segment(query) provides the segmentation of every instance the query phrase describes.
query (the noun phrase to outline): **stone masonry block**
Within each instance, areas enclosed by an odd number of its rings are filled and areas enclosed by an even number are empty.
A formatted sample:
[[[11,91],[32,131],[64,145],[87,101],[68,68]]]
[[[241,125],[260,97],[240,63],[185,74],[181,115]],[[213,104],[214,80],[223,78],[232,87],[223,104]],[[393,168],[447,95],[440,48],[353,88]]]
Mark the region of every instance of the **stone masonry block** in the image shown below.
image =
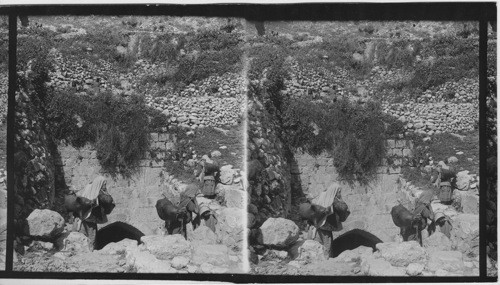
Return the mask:
[[[406,157],[412,157],[413,155],[413,151],[410,149],[407,148],[403,149],[403,156]]]
[[[389,173],[392,174],[397,174],[401,173],[401,167],[397,166],[393,167],[389,167]]]
[[[395,145],[395,140],[387,140],[387,144],[389,148],[393,148],[397,145]]]
[[[405,146],[405,141],[403,140],[396,140],[395,142],[396,148],[404,148]]]
[[[407,140],[407,144],[408,148],[413,149],[414,148],[414,144],[412,140]]]
[[[402,149],[396,148],[392,150],[392,155],[400,157],[404,155],[403,154]]]
[[[165,148],[163,149],[167,150],[171,150],[175,148],[175,143],[173,142],[168,142],[166,143],[165,144]]]
[[[397,166],[401,166],[402,164],[402,160],[401,158],[397,158],[393,160],[394,165]]]
[[[158,138],[158,133],[153,133],[149,134],[151,135],[151,140],[154,142],[158,141],[159,137]]]
[[[167,133],[162,133],[158,134],[158,140],[162,142],[165,142],[169,140],[169,134]]]

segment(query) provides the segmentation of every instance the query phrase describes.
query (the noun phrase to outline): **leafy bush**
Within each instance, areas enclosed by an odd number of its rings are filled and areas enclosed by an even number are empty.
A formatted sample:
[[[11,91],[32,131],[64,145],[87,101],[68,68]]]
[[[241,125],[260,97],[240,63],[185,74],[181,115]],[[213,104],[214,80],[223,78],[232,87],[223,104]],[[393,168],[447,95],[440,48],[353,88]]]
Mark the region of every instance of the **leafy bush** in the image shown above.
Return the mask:
[[[46,119],[49,132],[53,138],[58,141],[64,140],[75,147],[81,147],[88,143],[92,144],[97,152],[97,157],[102,168],[107,172],[113,175],[120,174],[128,176],[137,170],[140,161],[144,156],[150,145],[149,136],[150,131],[164,125],[168,120],[161,115],[149,110],[141,96],[133,96],[130,100],[114,96],[110,93],[105,93],[94,95],[78,95],[60,92],[53,95],[46,105],[47,114]],[[149,118],[152,114],[153,118],[150,125]]]
[[[334,103],[326,104],[316,104],[306,100],[292,100],[288,102],[282,114],[284,141],[288,142],[292,149],[301,149],[313,155],[318,155],[325,151],[330,153],[333,157],[334,165],[340,177],[350,183],[357,182],[365,184],[375,177],[377,168],[385,154],[385,141],[386,137],[384,123],[384,116],[379,105],[375,103],[368,103],[364,105],[351,104],[346,98]]]
[[[141,45],[142,55],[153,62],[168,62],[177,61],[180,51],[184,46],[186,39],[182,36],[178,36],[169,33],[165,33],[161,35],[154,39],[149,36],[143,37],[141,40]]]
[[[283,96],[280,91],[284,88],[284,82],[288,75],[288,71],[285,64],[285,54],[284,50],[278,47],[265,46],[261,46],[253,49],[250,53],[252,60],[250,64],[249,77],[252,80],[261,80],[265,75],[265,80],[263,86],[264,89],[258,92],[255,92],[264,103],[269,112],[274,113],[277,111],[281,111],[284,100]]]

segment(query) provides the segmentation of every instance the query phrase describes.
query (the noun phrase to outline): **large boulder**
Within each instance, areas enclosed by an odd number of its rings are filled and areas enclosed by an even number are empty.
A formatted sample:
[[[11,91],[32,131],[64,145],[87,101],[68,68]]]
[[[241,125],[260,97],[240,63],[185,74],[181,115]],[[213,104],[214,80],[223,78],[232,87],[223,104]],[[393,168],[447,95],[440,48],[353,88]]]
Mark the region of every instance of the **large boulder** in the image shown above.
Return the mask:
[[[243,249],[244,227],[242,221],[246,218],[243,210],[238,208],[223,208],[220,212],[218,216],[218,223],[216,227],[216,232],[219,242],[227,246],[231,249],[238,252]]]
[[[383,259],[375,258],[369,258],[361,262],[361,272],[366,275],[373,276],[405,276],[406,274],[405,270],[401,268],[397,268],[391,265],[391,263]]]
[[[477,195],[471,194],[467,194],[465,195],[461,195],[461,199],[460,203],[462,208],[462,212],[468,214],[480,215],[479,214],[479,198]]]
[[[225,194],[225,198],[227,207],[230,207],[242,209],[245,207],[245,192],[241,190],[240,190],[239,186],[234,188],[230,188],[226,189]]]
[[[188,240],[192,242],[199,242],[207,244],[216,244],[217,242],[217,236],[211,229],[204,225],[201,225],[195,229],[190,236],[189,234],[188,236]]]
[[[409,241],[407,242],[400,242],[378,243],[376,247],[383,258],[388,261],[394,266],[399,266],[406,267],[411,263],[422,262],[426,260],[426,253],[424,249],[420,246],[418,242],[414,241]]]
[[[453,247],[465,254],[472,254],[477,256],[479,253],[479,219],[477,215],[469,214],[459,214],[452,218],[452,224],[453,228],[451,238],[453,245]]]
[[[416,276],[421,275],[425,267],[423,264],[419,263],[410,263],[406,268],[406,273],[410,276]]]
[[[427,269],[434,272],[438,270],[444,270],[452,272],[463,271],[464,268],[463,257],[462,253],[458,251],[430,251],[429,254],[429,259],[427,265]]]
[[[373,248],[364,246],[360,246],[352,250],[345,250],[334,259],[340,262],[351,262],[356,260],[359,259],[363,260],[369,258],[374,255],[373,254]]]
[[[323,261],[327,259],[324,253],[324,248],[322,244],[316,241],[312,240],[305,240],[298,248],[298,256],[295,260],[308,262]]]
[[[89,240],[83,233],[77,232],[67,232],[59,237],[56,241],[57,248],[65,252],[82,253],[87,253],[91,251],[90,248]]]
[[[147,251],[132,250],[126,252],[126,265],[130,267],[135,269],[137,273],[175,273],[178,271],[171,267],[171,263],[165,260],[160,260],[155,257],[155,255]]]
[[[51,239],[56,237],[61,234],[64,230],[65,226],[65,221],[63,217],[58,213],[54,211],[46,209],[41,210],[35,209],[26,219],[29,231],[29,235],[35,237],[47,239]]]
[[[164,260],[169,260],[177,256],[191,256],[191,246],[189,242],[185,240],[183,236],[179,234],[165,236],[159,235],[144,236],[140,238],[143,243],[146,249],[153,254],[156,258]]]
[[[457,173],[456,177],[457,177],[456,185],[457,189],[461,191],[465,191],[469,190],[470,186],[471,175],[470,177],[469,172],[470,171],[465,170]]]
[[[200,265],[204,263],[209,263],[216,266],[225,266],[229,264],[228,249],[225,245],[216,245],[196,244],[193,248],[192,259],[191,257],[191,262],[196,265]]]
[[[287,219],[281,218],[268,218],[263,224],[260,228],[262,233],[263,240],[263,244],[266,245],[279,248],[285,248],[291,245],[297,241],[299,237],[299,227],[292,221]]]
[[[431,251],[438,250],[444,251],[448,250],[451,250],[452,246],[452,242],[451,241],[447,236],[442,233],[438,231],[436,231],[431,235],[423,240],[423,245],[429,252],[429,248]]]
[[[233,184],[233,182],[234,178],[237,173],[237,171],[231,167],[233,166],[231,165],[225,165],[220,168],[220,182],[223,184],[229,185]]]
[[[130,239],[126,238],[118,242],[112,242],[103,247],[100,251],[101,253],[106,254],[119,254],[127,251],[128,250],[132,250],[138,247],[138,242],[135,240]]]

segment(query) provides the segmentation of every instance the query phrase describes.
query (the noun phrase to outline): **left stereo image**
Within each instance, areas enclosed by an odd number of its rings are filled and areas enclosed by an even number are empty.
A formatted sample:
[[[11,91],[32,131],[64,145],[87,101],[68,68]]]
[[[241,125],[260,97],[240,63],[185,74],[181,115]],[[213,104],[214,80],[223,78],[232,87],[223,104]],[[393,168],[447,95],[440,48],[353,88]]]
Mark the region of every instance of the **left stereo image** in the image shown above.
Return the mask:
[[[244,21],[234,18],[106,16],[66,16],[21,17],[17,21],[17,82],[14,127],[15,153],[13,198],[14,249],[13,270],[30,272],[182,273],[245,273],[248,266],[245,250],[246,198],[243,167],[246,91],[244,71]],[[6,76],[1,76],[0,87],[0,226],[4,235],[6,131],[4,104],[6,100]],[[7,48],[7,28],[4,23],[0,28],[0,51],[2,56]],[[2,58],[0,74],[7,74],[7,65]],[[2,257],[5,242],[2,237]]]

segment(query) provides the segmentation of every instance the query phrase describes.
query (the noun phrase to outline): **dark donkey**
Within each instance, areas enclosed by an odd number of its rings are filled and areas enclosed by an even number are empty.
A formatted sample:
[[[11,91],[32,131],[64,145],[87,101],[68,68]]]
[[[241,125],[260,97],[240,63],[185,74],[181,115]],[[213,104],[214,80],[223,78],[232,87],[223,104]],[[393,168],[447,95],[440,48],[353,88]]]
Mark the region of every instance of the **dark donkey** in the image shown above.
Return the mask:
[[[187,240],[186,225],[192,221],[192,213],[197,211],[198,206],[196,202],[195,198],[186,197],[182,197],[180,202],[176,205],[165,197],[157,201],[156,206],[157,212],[160,218],[165,221],[165,227],[169,235],[176,234],[182,234]]]
[[[401,204],[394,206],[391,210],[391,214],[394,224],[400,228],[400,233],[404,241],[414,240],[418,241],[421,246],[423,245],[421,231],[427,227],[427,218],[434,222],[434,214],[431,207],[424,204],[417,203],[416,207],[413,213],[411,212]],[[429,234],[431,234],[431,229],[429,229]]]

